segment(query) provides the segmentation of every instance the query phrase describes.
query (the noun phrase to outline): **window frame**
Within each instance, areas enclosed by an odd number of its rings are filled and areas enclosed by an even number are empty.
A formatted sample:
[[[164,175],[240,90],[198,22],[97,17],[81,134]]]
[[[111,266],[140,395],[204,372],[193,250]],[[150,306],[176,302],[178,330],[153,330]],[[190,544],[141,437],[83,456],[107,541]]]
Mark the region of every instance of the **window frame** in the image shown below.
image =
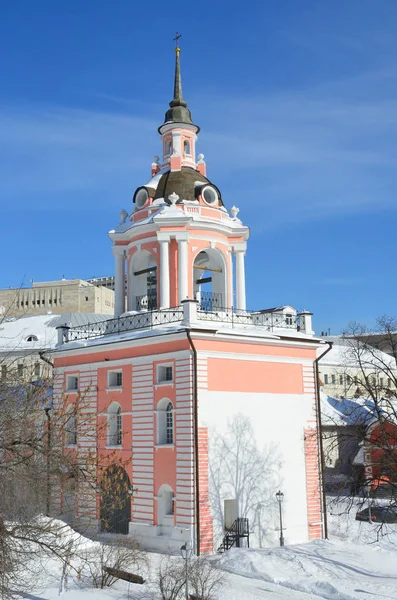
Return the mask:
[[[123,373],[122,369],[118,369],[116,370],[108,370],[107,375],[107,389],[110,390],[121,390],[123,387]],[[118,381],[121,376],[121,380],[119,384]],[[114,379],[116,383],[115,383],[111,380]]]
[[[78,393],[79,389],[79,375],[77,374],[67,374],[66,376],[65,387],[65,391],[68,393]],[[69,382],[71,381],[73,380],[77,381],[77,385],[71,386]]]
[[[113,402],[108,406],[107,417],[106,446],[110,448],[122,448],[123,439],[122,420],[122,409],[121,405],[117,402]]]
[[[157,403],[156,416],[156,447],[174,448],[175,440],[175,421],[174,414],[175,410],[173,402],[168,398],[163,398]]]
[[[157,365],[156,366],[156,385],[174,385],[174,375],[175,377],[174,368],[174,363],[162,363]],[[169,379],[166,377],[167,369],[171,369],[171,378]],[[161,373],[164,373],[164,378],[162,377]]]
[[[73,447],[77,446],[77,419],[76,415],[73,411],[73,408],[66,413],[70,412],[71,413],[68,417],[65,426],[65,447]],[[73,430],[70,426],[70,422],[74,423],[73,424]],[[72,441],[69,440],[72,439]]]

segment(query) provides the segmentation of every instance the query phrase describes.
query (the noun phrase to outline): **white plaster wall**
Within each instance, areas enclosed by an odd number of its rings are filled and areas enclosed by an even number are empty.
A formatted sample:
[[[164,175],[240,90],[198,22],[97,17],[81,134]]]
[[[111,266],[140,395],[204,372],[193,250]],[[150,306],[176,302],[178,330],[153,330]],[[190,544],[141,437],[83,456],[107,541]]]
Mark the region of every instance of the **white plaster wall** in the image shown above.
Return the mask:
[[[277,444],[282,460],[282,467],[280,475],[280,487],[284,494],[283,511],[286,543],[299,543],[308,540],[308,531],[305,462],[304,447],[304,430],[313,416],[313,398],[309,395],[298,395],[228,392],[213,392],[201,389],[199,396],[199,426],[209,426],[211,445],[211,432],[213,428],[222,433],[226,432],[228,420],[240,412],[249,418],[253,426],[258,448],[262,449],[271,442]],[[278,543],[279,531],[274,531],[279,524],[277,517],[274,523],[273,540]],[[279,506],[274,496],[275,507]],[[274,494],[279,490],[273,489]]]

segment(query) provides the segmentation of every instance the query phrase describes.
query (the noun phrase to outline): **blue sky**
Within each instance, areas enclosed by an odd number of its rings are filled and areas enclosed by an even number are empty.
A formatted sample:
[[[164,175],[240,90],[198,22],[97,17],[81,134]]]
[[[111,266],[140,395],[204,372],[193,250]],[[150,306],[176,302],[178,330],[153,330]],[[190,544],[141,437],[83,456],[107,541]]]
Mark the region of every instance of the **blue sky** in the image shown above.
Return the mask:
[[[0,257],[0,287],[19,286],[23,281],[98,276],[113,273],[113,260],[106,232],[117,224],[119,210],[132,208],[131,198],[136,188],[147,181],[153,156],[160,153],[158,130],[172,96],[175,31],[181,31],[183,89],[195,122],[202,127],[196,151],[205,153],[208,176],[218,185],[227,206],[238,205],[243,222],[252,228],[247,257],[247,306],[257,309],[285,303],[313,311],[315,329],[337,333],[352,319],[371,325],[380,314],[397,314],[396,244],[397,80],[397,2],[393,0],[252,0],[246,4],[229,1],[178,3],[93,0],[63,2],[20,0],[2,0],[0,24]]]

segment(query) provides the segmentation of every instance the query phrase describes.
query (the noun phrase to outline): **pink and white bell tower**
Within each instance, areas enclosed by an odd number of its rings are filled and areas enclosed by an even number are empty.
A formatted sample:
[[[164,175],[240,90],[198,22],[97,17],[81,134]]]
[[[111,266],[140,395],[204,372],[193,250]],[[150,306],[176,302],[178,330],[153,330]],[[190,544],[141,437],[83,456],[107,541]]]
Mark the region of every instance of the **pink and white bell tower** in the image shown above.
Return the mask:
[[[220,190],[207,176],[203,154],[195,155],[199,127],[195,125],[181,91],[180,48],[176,48],[174,95],[159,131],[162,142],[162,159],[154,157],[149,181],[134,191],[132,212],[121,211],[121,222],[109,233],[115,260],[115,319],[71,328],[66,325],[59,330],[59,344],[55,353],[54,411],[66,396],[69,407],[78,406],[79,397],[87,398],[87,412],[102,433],[89,443],[92,456],[102,460],[98,480],[107,482],[94,497],[88,493],[86,480],[78,479],[57,495],[58,515],[71,506],[71,520],[104,531],[135,536],[144,548],[176,553],[186,543],[198,554],[226,548],[237,531],[255,532],[251,544],[277,544],[278,508],[275,494],[280,488],[284,494],[283,513],[286,543],[297,543],[321,537],[326,530],[321,481],[319,402],[317,390],[317,362],[324,342],[313,335],[311,313],[286,305],[258,311],[246,310],[245,255],[249,229],[241,223],[236,206],[226,211]],[[65,451],[84,458],[89,441],[80,428]],[[251,447],[249,459],[259,466],[258,476],[245,464],[247,478],[242,476],[238,447]],[[113,490],[118,502],[110,504],[103,490]],[[119,485],[112,485],[115,476],[127,484],[122,495]],[[115,456],[122,461],[116,472],[110,463]],[[234,524],[226,514],[232,498]],[[238,436],[245,430],[244,445]],[[222,448],[220,455],[212,450]]]
[[[126,211],[121,212],[122,223],[108,234],[114,243],[113,250],[116,262],[115,271],[115,317],[125,312],[178,306],[187,298],[197,299],[201,304],[214,308],[245,310],[246,304],[244,259],[249,231],[239,220],[237,207],[232,207],[229,215],[224,205],[220,191],[207,177],[203,153],[196,158],[196,144],[199,127],[192,122],[191,114],[183,97],[180,70],[180,48],[176,47],[174,96],[166,113],[164,123],[158,128],[162,138],[162,161],[156,156],[151,167],[151,179],[144,185],[137,188],[133,198],[135,209],[129,217]],[[127,298],[125,298],[125,267],[127,275]]]

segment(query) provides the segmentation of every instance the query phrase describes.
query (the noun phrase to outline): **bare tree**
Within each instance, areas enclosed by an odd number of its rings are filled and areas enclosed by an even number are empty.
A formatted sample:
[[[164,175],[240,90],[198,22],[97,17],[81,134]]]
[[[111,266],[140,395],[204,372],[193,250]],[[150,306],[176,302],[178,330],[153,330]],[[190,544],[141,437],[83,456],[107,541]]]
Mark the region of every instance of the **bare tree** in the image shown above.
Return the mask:
[[[201,600],[213,600],[216,596],[218,591],[226,584],[227,578],[226,573],[217,568],[207,557],[201,556],[194,560],[191,565],[189,572],[189,589],[193,595]]]
[[[160,563],[156,575],[156,586],[160,594],[161,600],[178,600],[183,597],[186,581],[186,574],[184,562],[179,558],[170,556],[166,556]]]
[[[382,316],[377,320],[377,329],[373,331],[357,323],[351,323],[343,334],[342,341],[343,359],[337,375],[344,384],[343,398],[327,399],[338,416],[328,416],[322,433],[325,444],[325,461],[328,466],[326,470],[336,475],[341,480],[340,489],[334,489],[337,499],[343,498],[360,497],[363,504],[368,498],[381,497],[392,502],[397,499],[397,371],[396,367],[397,351],[397,318]],[[380,351],[380,347],[388,349],[389,354]],[[345,506],[351,506],[353,502],[345,502]],[[347,479],[351,485],[346,485]]]
[[[279,486],[279,476],[281,461],[278,449],[273,445],[269,445],[260,450],[257,445],[253,428],[250,419],[242,414],[236,414],[228,423],[227,430],[224,435],[211,435],[209,467],[210,471],[210,498],[214,516],[214,523],[218,536],[223,530],[224,517],[223,512],[223,500],[227,498],[234,498],[238,501],[239,516],[249,518],[251,528],[260,538],[267,535],[269,524],[273,520],[274,500],[274,492]],[[265,523],[261,519],[262,507],[266,509]]]
[[[142,552],[136,540],[127,538],[122,541],[118,539],[114,539],[109,543],[96,543],[93,547],[76,552],[78,559],[82,561],[81,565],[78,569],[78,577],[82,585],[90,584],[97,588],[103,589],[112,585],[118,580],[113,573],[120,571],[126,571],[131,572],[132,568],[135,572],[147,568],[148,562],[146,554]],[[106,569],[110,567],[110,571]]]
[[[0,512],[0,598],[11,597],[13,589],[21,589],[27,580],[27,589],[31,589],[35,573],[39,574],[42,568],[40,558],[51,555],[67,562],[74,547],[74,540],[64,540],[62,535],[66,525],[57,518],[64,515],[65,509],[62,499],[67,488],[73,481],[76,494],[82,493],[96,506],[97,497],[101,490],[104,469],[122,464],[115,453],[101,457],[96,451],[98,438],[105,435],[106,423],[99,424],[97,414],[87,410],[88,401],[86,393],[78,394],[72,403],[66,395],[57,399],[56,410],[52,403],[52,380],[31,381],[17,378],[9,368],[0,383],[0,477],[1,481]],[[81,433],[86,441],[93,441],[81,452],[77,440]],[[114,503],[118,502],[119,495],[114,493]],[[36,562],[29,561],[33,555]],[[69,442],[69,447],[65,448],[65,442]]]

